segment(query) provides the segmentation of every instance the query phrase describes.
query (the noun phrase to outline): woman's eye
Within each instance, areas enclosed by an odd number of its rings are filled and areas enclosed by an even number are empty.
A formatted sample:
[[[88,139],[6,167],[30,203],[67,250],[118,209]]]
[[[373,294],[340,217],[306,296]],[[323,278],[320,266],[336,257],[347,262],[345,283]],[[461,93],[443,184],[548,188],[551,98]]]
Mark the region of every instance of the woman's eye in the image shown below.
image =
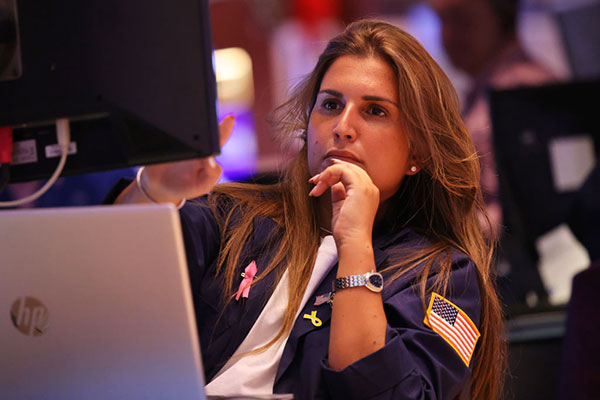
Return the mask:
[[[339,104],[337,101],[331,100],[325,100],[324,102],[323,100],[322,107],[326,110],[333,111],[339,109]]]
[[[382,108],[377,106],[373,106],[369,109],[369,113],[376,116],[385,116],[387,115],[385,110]]]

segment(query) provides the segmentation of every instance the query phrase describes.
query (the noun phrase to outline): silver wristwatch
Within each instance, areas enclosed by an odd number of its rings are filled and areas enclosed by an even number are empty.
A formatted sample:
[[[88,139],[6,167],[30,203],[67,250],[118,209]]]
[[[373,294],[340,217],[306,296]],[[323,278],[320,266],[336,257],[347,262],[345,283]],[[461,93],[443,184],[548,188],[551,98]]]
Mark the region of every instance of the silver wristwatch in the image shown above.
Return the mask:
[[[370,290],[374,292],[381,292],[383,288],[383,278],[381,274],[377,272],[371,272],[360,275],[353,275],[339,278],[335,279],[332,283],[332,291],[335,292],[338,290],[347,288],[356,287],[366,286]]]

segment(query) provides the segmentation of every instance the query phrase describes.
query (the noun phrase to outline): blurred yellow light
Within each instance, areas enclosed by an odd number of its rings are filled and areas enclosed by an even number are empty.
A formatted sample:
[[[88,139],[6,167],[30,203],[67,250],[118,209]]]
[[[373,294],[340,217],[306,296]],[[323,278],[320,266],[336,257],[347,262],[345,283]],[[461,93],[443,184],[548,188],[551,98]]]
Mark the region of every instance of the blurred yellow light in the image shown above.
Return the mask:
[[[233,103],[245,107],[250,107],[254,99],[254,91],[252,67],[252,62],[249,54],[243,48],[226,48],[224,49],[215,50],[215,65],[218,97],[220,102],[227,103]]]

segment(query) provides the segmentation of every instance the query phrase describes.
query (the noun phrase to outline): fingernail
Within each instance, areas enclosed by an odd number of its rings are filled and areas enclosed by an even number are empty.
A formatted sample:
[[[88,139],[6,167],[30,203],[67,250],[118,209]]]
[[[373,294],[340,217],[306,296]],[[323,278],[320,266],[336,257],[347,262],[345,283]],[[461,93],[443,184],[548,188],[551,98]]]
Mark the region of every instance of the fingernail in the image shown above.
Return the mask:
[[[216,163],[214,158],[213,156],[209,156],[207,161],[208,161],[209,166],[212,168],[216,167]]]
[[[316,186],[312,189],[311,190],[308,195],[309,196],[313,196],[313,192],[315,191],[316,187]]]
[[[315,180],[319,178],[318,177],[321,175],[319,174],[317,174],[315,175],[309,179],[309,183],[310,181],[311,183]]]

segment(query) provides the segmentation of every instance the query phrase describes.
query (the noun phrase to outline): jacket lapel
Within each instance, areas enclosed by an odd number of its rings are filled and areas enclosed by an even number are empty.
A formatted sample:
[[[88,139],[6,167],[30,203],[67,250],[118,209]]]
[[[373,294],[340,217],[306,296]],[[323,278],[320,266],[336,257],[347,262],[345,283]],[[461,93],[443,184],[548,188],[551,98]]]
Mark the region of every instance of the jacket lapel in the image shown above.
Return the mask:
[[[212,378],[232,355],[247,335],[264,307],[268,298],[272,292],[276,271],[273,271],[255,284],[251,286],[248,297],[230,301],[223,312],[219,324],[226,324],[218,330],[227,336],[223,347],[217,345],[211,352],[211,360],[208,364],[213,365],[212,369],[206,371],[207,381],[211,380]],[[255,218],[254,223],[254,230],[250,240],[244,248],[240,257],[239,274],[234,281],[234,287],[236,291],[243,279],[242,273],[250,262],[255,261],[257,268],[256,279],[263,276],[265,270],[273,258],[275,250],[267,248],[266,244],[269,238],[270,233],[277,229],[276,225],[271,219]]]

